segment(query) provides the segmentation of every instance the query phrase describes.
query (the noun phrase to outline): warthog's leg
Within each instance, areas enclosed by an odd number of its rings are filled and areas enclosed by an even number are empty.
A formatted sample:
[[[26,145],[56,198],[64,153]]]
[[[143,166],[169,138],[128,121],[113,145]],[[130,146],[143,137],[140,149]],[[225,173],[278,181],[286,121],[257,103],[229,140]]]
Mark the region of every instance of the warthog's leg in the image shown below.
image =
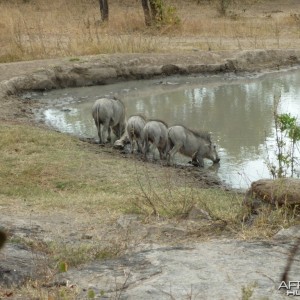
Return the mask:
[[[180,150],[183,145],[182,143],[177,143],[179,144],[174,145],[172,149],[168,152],[167,157],[168,164],[172,163],[171,162],[173,163],[174,157],[177,152],[180,151]]]
[[[97,127],[98,134],[99,140],[99,144],[102,144],[102,138],[101,129],[102,129],[101,126],[102,128],[101,124],[98,124]]]
[[[102,142],[101,129],[101,124],[99,120],[95,118],[94,117],[95,126],[96,126],[99,139],[99,144],[103,143]]]
[[[161,148],[157,149],[159,150],[160,160],[163,160],[165,157],[163,149],[159,149]]]
[[[138,140],[136,140],[138,151],[140,153],[142,153],[142,142],[139,138]]]
[[[204,160],[203,156],[199,150],[193,154],[192,157],[192,162],[195,162],[197,163],[199,167],[204,167]],[[196,165],[194,163],[192,164]]]
[[[102,142],[104,145],[107,141],[108,137],[110,138],[110,128],[109,123],[107,120],[102,126],[102,131],[101,129],[102,135]]]
[[[117,124],[117,125],[113,127],[113,132],[118,139],[120,139],[124,133],[123,131],[122,133],[122,127],[120,123]]]
[[[198,156],[197,159],[197,161],[200,167],[204,167],[204,162],[203,158]]]
[[[159,153],[160,159],[162,159],[162,150],[159,144],[159,138],[155,137],[154,141],[152,143],[151,147],[151,151],[153,154],[153,160],[155,160],[155,150],[157,149]]]
[[[155,150],[157,147],[153,144],[155,143],[150,142],[147,140],[144,141],[143,153],[142,151],[144,159],[147,159],[147,154],[152,153],[153,155],[153,159],[155,159]]]
[[[134,152],[135,144],[135,140],[133,139],[131,139],[131,151],[132,155]]]
[[[108,126],[107,133],[108,131],[107,142],[111,142],[111,128],[112,127]]]
[[[135,141],[134,136],[131,135],[129,138],[130,138],[131,152],[133,155],[135,146]]]
[[[152,153],[153,159],[155,159],[155,151],[157,148],[155,144],[151,143],[150,144],[149,148],[148,153]]]
[[[143,158],[145,159],[147,158],[147,154],[149,151],[149,143],[148,139],[145,139],[143,145],[143,149],[142,154],[143,152]]]

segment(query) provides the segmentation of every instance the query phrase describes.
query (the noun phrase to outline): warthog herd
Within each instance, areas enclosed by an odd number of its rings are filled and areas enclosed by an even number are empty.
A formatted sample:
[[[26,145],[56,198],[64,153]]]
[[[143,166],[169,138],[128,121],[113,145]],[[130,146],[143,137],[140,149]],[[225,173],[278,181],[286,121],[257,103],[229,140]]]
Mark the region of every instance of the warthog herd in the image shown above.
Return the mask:
[[[132,115],[126,122],[125,111],[125,105],[121,100],[114,98],[103,98],[96,100],[92,110],[92,114],[98,133],[100,145],[111,141],[111,129],[117,138],[114,144],[117,147],[123,147],[126,143],[130,142],[131,146],[131,151],[133,154],[136,144],[138,152],[142,153],[145,160],[148,153],[157,149],[161,160],[166,159],[168,164],[174,163],[174,155],[178,152],[192,159],[192,164],[200,167],[204,167],[204,158],[211,160],[214,163],[218,163],[220,159],[216,150],[216,146],[212,142],[210,133],[206,131],[197,131],[189,129],[181,125],[177,125],[169,127],[163,120],[148,120],[144,117],[140,115]]]

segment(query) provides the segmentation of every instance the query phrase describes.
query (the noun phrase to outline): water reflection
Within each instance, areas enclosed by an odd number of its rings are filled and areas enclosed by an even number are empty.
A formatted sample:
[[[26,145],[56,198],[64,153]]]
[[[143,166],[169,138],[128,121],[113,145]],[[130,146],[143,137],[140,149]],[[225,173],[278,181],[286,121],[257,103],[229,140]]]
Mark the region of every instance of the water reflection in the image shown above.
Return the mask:
[[[182,124],[192,128],[205,129],[211,131],[220,151],[221,163],[218,173],[226,181],[236,187],[246,188],[251,181],[263,177],[269,177],[269,173],[265,164],[265,157],[266,147],[271,148],[274,139],[273,108],[273,97],[281,94],[281,112],[290,112],[294,116],[299,116],[300,108],[300,70],[294,70],[289,72],[275,73],[255,78],[243,77],[238,78],[230,75],[206,77],[202,76],[192,77],[173,77],[163,81],[155,80],[127,82],[111,85],[59,90],[33,96],[33,98],[43,101],[47,108],[43,113],[47,123],[63,131],[83,136],[96,137],[97,133],[91,115],[91,106],[97,98],[107,95],[113,95],[121,97],[125,102],[128,116],[132,114],[141,113],[150,118],[158,118],[166,121],[169,125]]]

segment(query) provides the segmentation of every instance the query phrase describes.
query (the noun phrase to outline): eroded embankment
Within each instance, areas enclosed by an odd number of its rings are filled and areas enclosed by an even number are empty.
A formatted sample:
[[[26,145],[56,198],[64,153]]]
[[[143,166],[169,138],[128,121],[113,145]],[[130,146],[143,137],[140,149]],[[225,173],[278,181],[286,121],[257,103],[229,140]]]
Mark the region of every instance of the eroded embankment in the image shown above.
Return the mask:
[[[215,52],[198,52],[191,54],[173,54],[169,55],[163,54],[149,54],[105,55],[72,59],[64,59],[24,62],[0,65],[0,92],[1,104],[5,96],[15,95],[28,90],[45,90],[69,87],[75,87],[106,84],[124,80],[143,79],[179,74],[213,74],[225,72],[250,72],[277,69],[296,66],[300,61],[300,51],[296,50],[258,50],[252,51],[229,52],[227,51]]]

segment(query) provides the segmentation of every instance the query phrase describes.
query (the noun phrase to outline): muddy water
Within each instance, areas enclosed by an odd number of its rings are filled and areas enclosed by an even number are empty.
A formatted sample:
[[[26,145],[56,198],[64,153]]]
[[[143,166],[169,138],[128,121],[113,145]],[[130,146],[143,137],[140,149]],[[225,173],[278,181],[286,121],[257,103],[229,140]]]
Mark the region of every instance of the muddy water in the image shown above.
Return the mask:
[[[262,178],[269,178],[270,174],[266,165],[268,155],[273,160],[275,151],[274,140],[273,101],[274,97],[281,97],[280,112],[289,112],[294,116],[300,116],[300,70],[291,70],[259,76],[246,76],[238,77],[233,75],[184,77],[171,77],[153,80],[125,82],[111,85],[57,90],[40,94],[23,95],[45,103],[44,110],[37,112],[37,118],[41,118],[48,124],[62,131],[85,137],[97,137],[96,129],[91,116],[91,107],[96,99],[105,96],[117,96],[124,100],[127,110],[127,115],[139,113],[151,118],[159,118],[165,121],[170,125],[181,124],[197,129],[205,129],[212,132],[214,141],[217,145],[221,159],[220,167],[213,170],[227,183],[234,187],[244,189],[248,187],[252,181]],[[188,158],[178,156],[178,162],[187,162]],[[206,161],[206,167],[210,167],[212,162]]]

